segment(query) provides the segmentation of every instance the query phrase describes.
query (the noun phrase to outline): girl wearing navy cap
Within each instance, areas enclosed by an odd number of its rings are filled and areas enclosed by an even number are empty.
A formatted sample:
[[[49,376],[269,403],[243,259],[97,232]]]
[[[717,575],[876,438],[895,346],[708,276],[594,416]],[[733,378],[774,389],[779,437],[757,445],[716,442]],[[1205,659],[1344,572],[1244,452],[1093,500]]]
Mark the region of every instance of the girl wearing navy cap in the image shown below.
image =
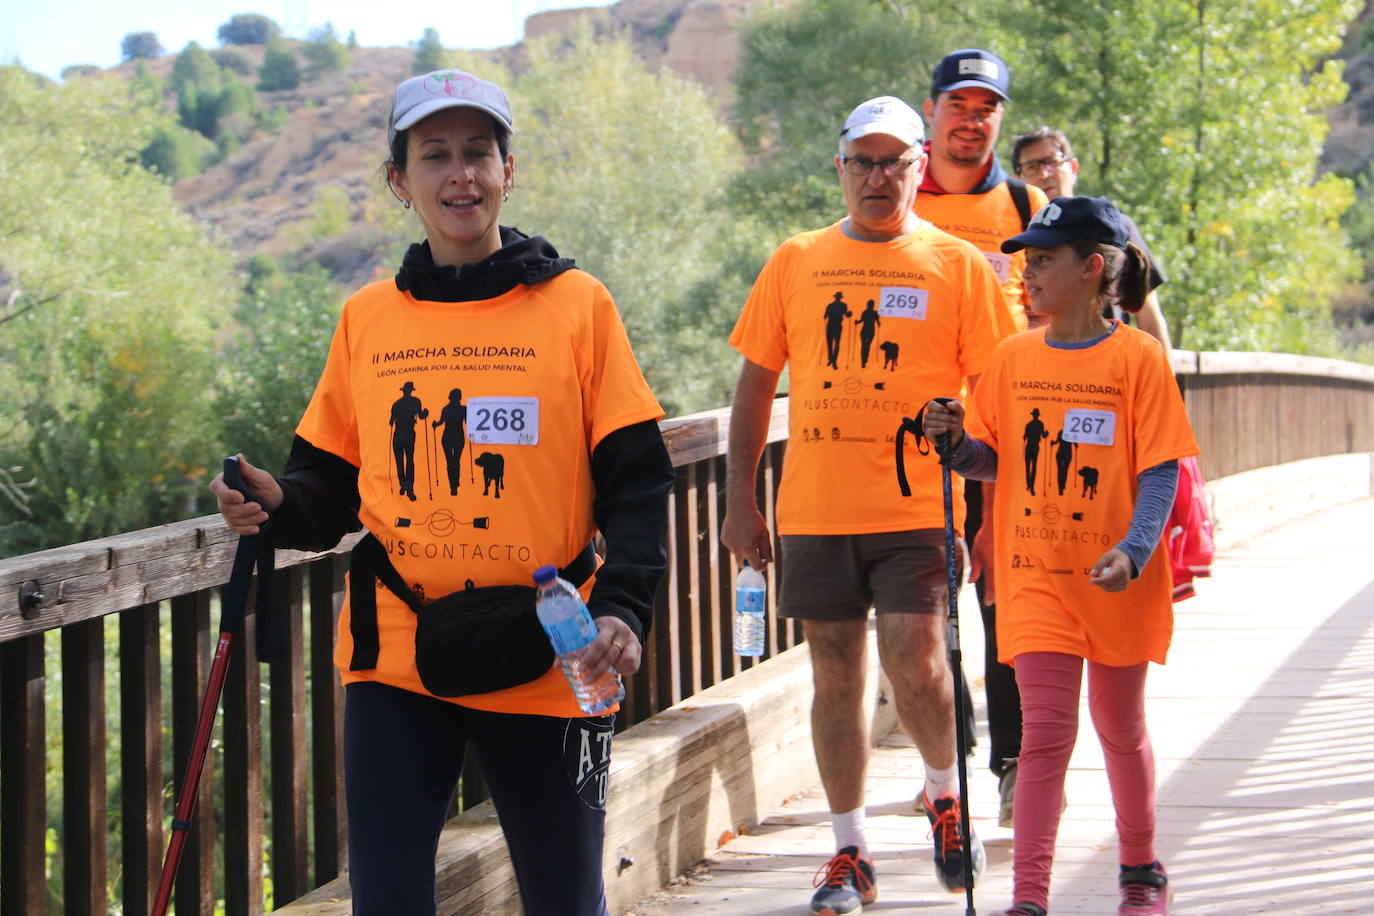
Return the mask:
[[[1075,741],[1083,669],[1086,661],[1090,711],[1104,753],[1119,834],[1119,914],[1165,914],[1169,906],[1168,880],[1154,848],[1154,758],[1144,718],[1144,685],[1148,662],[1164,663],[1172,633],[1171,578],[1167,562],[1149,563],[1175,495],[1178,459],[1198,452],[1166,353],[1150,335],[1102,316],[1104,303],[1135,312],[1144,301],[1148,265],[1141,251],[1129,242],[1121,215],[1109,200],[1061,196],[1039,211],[1024,232],[1002,243],[1004,253],[1027,249],[1025,280],[1032,307],[1048,324],[1003,340],[973,395],[967,418],[959,402],[928,403],[924,427],[930,438],[948,433],[955,447],[953,468],[969,479],[1000,480],[995,505],[999,660],[1014,666],[1022,703],[1023,738],[1014,808],[1014,903],[1005,916],[1043,916],[1048,912],[1051,867],[1063,800],[1064,778]],[[1052,435],[1056,461],[1047,455]]]

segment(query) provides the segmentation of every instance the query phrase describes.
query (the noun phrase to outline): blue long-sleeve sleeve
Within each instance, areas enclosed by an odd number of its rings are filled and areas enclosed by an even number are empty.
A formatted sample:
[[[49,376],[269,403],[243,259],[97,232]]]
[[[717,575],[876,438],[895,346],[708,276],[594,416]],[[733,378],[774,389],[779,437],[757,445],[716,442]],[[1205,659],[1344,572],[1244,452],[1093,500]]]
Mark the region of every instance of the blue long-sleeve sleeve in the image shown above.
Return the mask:
[[[955,448],[951,468],[967,479],[990,481],[996,481],[997,454],[990,446],[966,434]]]
[[[1139,485],[1131,522],[1127,535],[1115,546],[1129,557],[1133,565],[1132,578],[1138,577],[1158,544],[1174,502],[1178,479],[1178,460],[1171,460],[1142,471],[1138,476]]]

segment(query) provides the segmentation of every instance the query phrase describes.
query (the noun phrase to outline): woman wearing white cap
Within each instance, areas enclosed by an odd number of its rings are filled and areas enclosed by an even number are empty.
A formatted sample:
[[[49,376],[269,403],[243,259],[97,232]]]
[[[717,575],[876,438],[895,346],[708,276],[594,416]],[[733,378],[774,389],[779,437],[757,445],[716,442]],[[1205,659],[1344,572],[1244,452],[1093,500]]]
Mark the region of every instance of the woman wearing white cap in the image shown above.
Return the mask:
[[[606,786],[614,715],[584,715],[537,625],[524,616],[521,630],[497,633],[487,617],[465,631],[432,637],[416,620],[439,605],[483,600],[481,589],[527,585],[535,568],[551,563],[582,590],[599,632],[581,658],[591,675],[636,672],[665,560],[662,544],[673,471],[655,421],[663,414],[644,380],[609,292],[543,240],[498,224],[513,183],[512,114],[504,91],[486,80],[450,69],[414,77],[398,86],[389,121],[387,175],[391,191],[418,216],[426,240],[411,247],[394,279],[368,285],[346,303],[324,370],[280,478],[246,465],[244,475],[272,513],[269,531],[276,546],[323,550],[362,526],[369,532],[355,549],[334,658],[345,686],[344,757],[353,911],[360,914],[432,914],[436,910],[434,861],[440,833],[470,742],[499,813],[526,913],[606,914],[601,864]],[[462,422],[468,449],[417,438],[414,465],[402,476],[391,447],[396,387],[409,387],[417,417],[440,412],[456,389],[466,398]],[[216,479],[212,484],[227,522],[239,533],[256,533],[269,514]],[[599,529],[608,551],[600,566],[588,542]]]

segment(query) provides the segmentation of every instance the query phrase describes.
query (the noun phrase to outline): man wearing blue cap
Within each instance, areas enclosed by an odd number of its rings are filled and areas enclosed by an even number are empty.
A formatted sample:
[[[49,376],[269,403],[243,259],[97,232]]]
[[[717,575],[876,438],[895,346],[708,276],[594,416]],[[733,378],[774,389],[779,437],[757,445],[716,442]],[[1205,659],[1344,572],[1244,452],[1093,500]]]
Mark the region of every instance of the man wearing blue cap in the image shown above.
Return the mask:
[[[924,103],[924,115],[930,124],[929,165],[917,198],[917,213],[947,232],[974,243],[994,269],[1005,296],[1003,335],[1026,329],[1032,318],[1022,278],[1025,252],[1003,253],[1000,242],[1022,231],[1033,214],[1048,202],[1041,189],[1006,174],[994,152],[1010,88],[1010,73],[1004,61],[987,50],[968,48],[948,53],[934,69],[930,96]],[[967,507],[966,535],[971,551],[970,577],[975,581],[984,625],[986,686],[990,745],[990,770],[999,777],[1000,802],[999,825],[1010,826],[1016,760],[1020,750],[1020,698],[1012,668],[998,662],[995,629],[995,589],[992,571],[993,533],[991,523],[985,525],[983,507],[993,502],[994,484],[970,481],[965,492]]]

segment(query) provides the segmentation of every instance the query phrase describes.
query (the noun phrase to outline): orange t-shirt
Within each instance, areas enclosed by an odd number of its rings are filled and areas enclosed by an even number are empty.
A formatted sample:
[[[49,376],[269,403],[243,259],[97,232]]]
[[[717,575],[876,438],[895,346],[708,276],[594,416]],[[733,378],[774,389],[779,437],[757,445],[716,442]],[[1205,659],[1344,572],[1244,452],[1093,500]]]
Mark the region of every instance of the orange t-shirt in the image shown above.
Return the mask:
[[[1156,340],[1139,330],[1113,322],[1115,329],[1106,339],[1086,349],[1059,349],[1046,343],[1044,328],[1018,334],[1001,343],[974,394],[966,422],[967,433],[989,444],[998,453],[996,498],[997,638],[1000,660],[1008,664],[1024,652],[1060,652],[1115,666],[1128,666],[1147,660],[1163,664],[1172,636],[1171,572],[1167,557],[1156,556],[1123,592],[1109,593],[1089,583],[1091,566],[1128,533],[1141,471],[1199,452],[1166,353]]]
[[[1028,325],[1029,301],[1022,278],[1026,261],[1024,249],[1009,255],[1001,252],[1001,242],[1023,231],[1021,218],[1004,180],[984,194],[937,193],[924,190],[918,192],[915,207],[917,214],[943,230],[974,244],[989,262],[1002,286],[1012,330],[1025,330]],[[1027,183],[1032,215],[1048,203],[1044,191]]]
[[[999,339],[995,314],[1000,297],[991,269],[973,246],[923,222],[917,230],[892,242],[861,242],[846,235],[839,224],[794,236],[779,247],[760,272],[729,341],[746,359],[769,370],[790,370],[789,436],[776,514],[779,534],[858,534],[944,527],[939,466],[934,454],[919,455],[913,436],[906,437],[904,458],[912,495],[902,498],[895,468],[896,445],[903,418],[915,416],[929,399],[958,392],[966,376],[980,374]],[[962,527],[963,499],[956,499],[957,523]]]
[[[306,441],[359,467],[360,521],[382,544],[401,577],[419,593],[432,599],[459,590],[469,578],[477,586],[531,583],[532,572],[542,564],[566,565],[585,547],[594,532],[590,454],[606,434],[663,414],[641,373],[610,294],[595,278],[575,268],[534,286],[521,285],[494,299],[454,303],[417,300],[388,280],[366,286],[347,302],[333,339],[326,366],[297,432]],[[335,658],[344,684],[369,679],[425,695],[414,665],[415,615],[385,587],[376,587],[380,652],[375,670],[349,671],[353,645],[347,599],[340,616]],[[566,716],[582,715],[557,664],[538,680],[506,690],[452,700],[460,705],[494,711]]]

